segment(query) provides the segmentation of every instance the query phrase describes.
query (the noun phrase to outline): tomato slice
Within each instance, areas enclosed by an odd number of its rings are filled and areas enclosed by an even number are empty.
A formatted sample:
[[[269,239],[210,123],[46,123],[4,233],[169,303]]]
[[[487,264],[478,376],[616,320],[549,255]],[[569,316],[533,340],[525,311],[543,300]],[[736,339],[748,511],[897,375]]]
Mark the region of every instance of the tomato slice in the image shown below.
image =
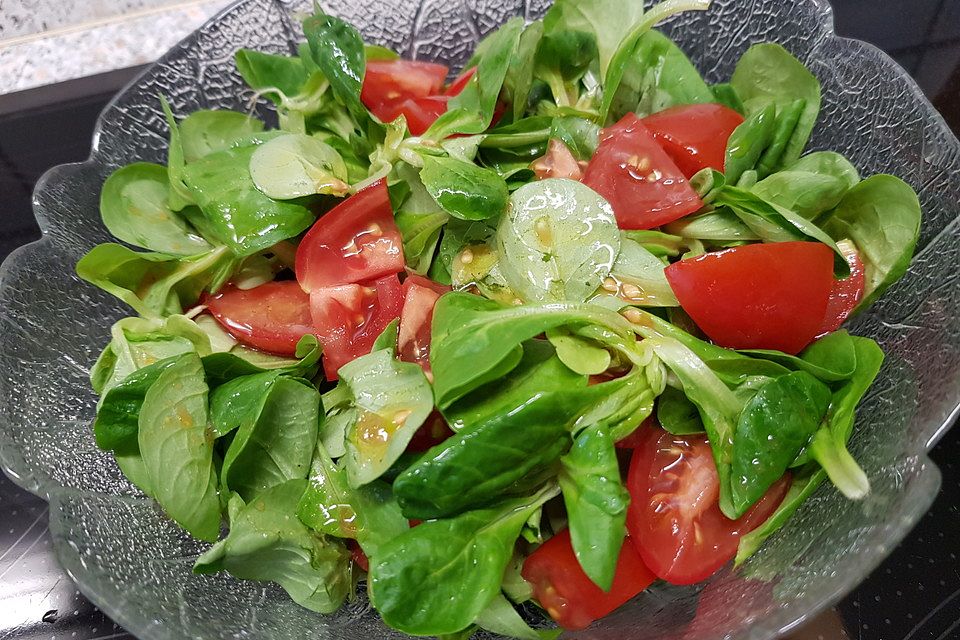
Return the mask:
[[[307,233],[297,249],[295,264],[297,279],[305,291],[347,283],[358,283],[404,270],[402,239],[395,223],[385,180],[380,180],[343,201],[319,219]]]
[[[836,243],[844,256],[850,268],[850,275],[834,281],[832,287],[825,314],[824,320],[818,333],[820,335],[836,331],[855,309],[864,296],[865,288],[865,273],[864,266],[856,247],[850,240],[842,240]]]
[[[432,379],[429,361],[429,352],[433,311],[437,301],[442,294],[452,289],[416,275],[409,275],[403,284],[404,300],[399,328],[398,350],[401,361],[418,363],[424,370],[428,377]]]
[[[737,112],[721,104],[696,104],[671,107],[644,118],[642,122],[687,178],[708,166],[723,173],[727,141],[732,133],[745,119]]]
[[[650,229],[673,221],[701,208],[703,203],[674,162],[660,146],[636,114],[629,113],[616,124],[601,131],[599,145],[585,172],[583,182],[604,197],[612,206],[619,226],[623,229]]]
[[[657,576],[674,584],[693,584],[710,576],[734,557],[741,537],[761,524],[775,511],[789,487],[789,479],[785,477],[772,486],[765,495],[740,520],[728,520],[719,509],[719,480],[709,443],[704,435],[674,436],[660,428],[648,428],[643,430],[644,440],[632,455],[626,484],[631,497],[627,518],[628,533],[644,562]]]
[[[661,428],[655,415],[649,415],[631,434],[615,443],[615,447],[621,449],[635,449],[641,446],[645,442],[648,429],[657,429]]]
[[[550,138],[546,154],[533,162],[531,168],[538,179],[557,178],[564,178],[579,181],[583,178],[583,169],[566,144],[557,138]]]
[[[323,363],[327,379],[331,381],[338,379],[337,371],[345,364],[370,352],[376,339],[391,321],[399,316],[402,303],[402,292],[399,280],[395,274],[367,283],[354,283],[314,289],[310,295],[310,310],[316,334],[323,347]]]
[[[457,96],[462,92],[476,72],[478,67],[474,66],[464,71],[447,87],[443,93],[448,96]]]
[[[798,353],[817,335],[823,323],[833,283],[833,253],[825,244],[813,242],[784,242],[745,245],[676,262],[665,269],[666,276],[683,309],[712,340],[721,346],[739,349],[759,348],[780,350],[792,354]]]
[[[304,335],[314,333],[309,297],[294,280],[269,282],[247,290],[242,290],[230,285],[223,288],[215,295],[208,298],[206,304],[211,314],[226,331],[242,344],[280,355],[293,356],[298,342]]]
[[[424,452],[441,443],[454,434],[440,412],[435,410],[415,433],[407,446],[407,451],[418,452]]]
[[[393,60],[373,60],[367,62],[361,92],[361,100],[371,111],[381,105],[401,102],[409,98],[425,97],[438,93],[445,81],[450,69],[444,65],[420,61],[395,59]]]
[[[352,561],[361,569],[366,572],[369,572],[369,559],[359,545],[355,540],[347,540],[347,546],[350,551]]]
[[[376,115],[386,122],[390,122],[401,115],[405,116],[408,129],[412,135],[422,135],[447,110],[450,96],[443,96],[430,96],[418,98],[410,98],[398,103],[382,106]]]
[[[625,539],[620,553],[613,583],[609,592],[604,592],[584,573],[573,551],[569,531],[565,529],[548,540],[531,554],[524,562],[521,572],[522,577],[532,584],[535,598],[555,621],[567,630],[579,630],[585,628],[595,620],[607,615],[647,588],[655,578],[629,540]]]

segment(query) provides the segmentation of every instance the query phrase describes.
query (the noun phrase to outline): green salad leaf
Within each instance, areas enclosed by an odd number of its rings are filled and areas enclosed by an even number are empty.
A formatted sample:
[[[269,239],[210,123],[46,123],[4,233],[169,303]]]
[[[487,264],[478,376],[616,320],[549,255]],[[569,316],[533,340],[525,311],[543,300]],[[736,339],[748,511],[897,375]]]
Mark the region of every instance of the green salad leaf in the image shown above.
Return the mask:
[[[793,118],[784,118],[784,112],[799,105],[799,109],[777,162],[768,162],[772,170],[793,163],[800,157],[812,132],[820,107],[821,98],[819,81],[804,65],[781,46],[774,43],[762,43],[751,46],[739,60],[730,81],[748,114],[753,114],[772,105],[776,108],[778,121],[789,120]]]
[[[381,546],[406,531],[409,527],[407,519],[403,517],[389,485],[381,481],[374,481],[358,488],[351,487],[344,468],[333,461],[321,444],[317,447],[313,459],[307,486],[297,506],[297,517],[306,525],[317,532],[343,538],[356,539],[368,557],[377,558]]]
[[[309,71],[301,58],[268,53],[247,49],[239,49],[234,56],[237,68],[247,85],[279,104],[282,97],[291,97],[297,94],[308,80]]]
[[[112,173],[103,186],[100,199],[101,216],[105,225],[112,235],[128,243],[156,252],[187,256],[203,253],[211,249],[209,243],[196,233],[186,221],[169,207],[169,184],[166,168],[155,164],[139,162],[124,166]]]
[[[594,305],[559,303],[505,307],[493,301],[469,294],[454,292],[440,297],[434,310],[430,359],[435,380],[434,389],[437,406],[443,410],[471,391],[508,373],[519,363],[523,352],[521,343],[555,327],[568,325],[597,324],[623,336],[630,334],[629,324],[618,314]],[[462,367],[461,362],[472,362],[471,367]]]
[[[238,578],[244,579],[277,582],[300,606],[322,613],[332,613],[342,605],[351,589],[349,554],[343,546],[327,537],[311,532],[295,515],[298,502],[306,487],[306,480],[294,479],[272,487],[247,503],[234,493],[229,500],[230,533],[197,559],[193,572],[201,574],[227,571]]]
[[[350,113],[361,122],[369,118],[366,108],[360,100],[360,92],[365,70],[365,54],[363,40],[357,31],[345,21],[318,10],[304,21],[303,26],[313,64],[319,69],[330,84],[331,90],[341,104],[345,106]]]
[[[225,110],[197,110],[180,122],[180,137],[185,162],[189,164],[209,154],[228,149],[237,142],[263,131],[264,123],[247,114]]]
[[[650,30],[639,38],[627,66],[612,107],[612,114],[615,120],[631,111],[643,117],[673,106],[714,102],[714,95],[690,60],[672,40],[655,30]]]
[[[183,179],[208,224],[218,241],[226,245],[238,256],[248,256],[268,248],[280,241],[293,237],[305,230],[313,223],[314,217],[310,210],[301,204],[273,200],[258,189],[250,173],[251,161],[260,144],[252,143],[209,154],[184,168]]]
[[[731,490],[734,509],[738,515],[745,513],[786,471],[796,457],[817,431],[830,403],[831,393],[826,385],[804,371],[797,371],[772,380],[761,387],[740,412],[733,443],[731,470],[732,477]]]
[[[509,286],[527,302],[568,300],[574,302],[583,302],[595,291],[609,274],[620,251],[620,235],[611,206],[590,188],[572,180],[553,178],[528,184],[515,191],[511,197],[511,206],[498,227],[496,242],[500,260],[500,269]]]
[[[307,382],[292,378],[275,376],[272,382],[263,393],[257,407],[243,416],[224,456],[221,474],[221,482],[225,490],[234,491],[247,501],[268,489],[289,480],[307,478],[318,436],[320,393]]]
[[[496,104],[512,61],[518,48],[524,25],[523,19],[518,17],[509,20],[478,46],[478,52],[482,48],[482,53],[476,65],[477,71],[464,90],[450,101],[448,110],[430,126],[424,137],[433,140],[441,140],[457,133],[470,134],[480,134],[488,129],[492,121]]]
[[[496,172],[481,168],[472,163],[449,157],[426,156],[420,176],[426,189],[442,210],[454,217],[465,220],[480,220],[488,218],[498,218],[507,206],[509,195],[506,183]]]
[[[117,297],[145,318],[158,318],[181,313],[195,302],[203,291],[216,292],[230,277],[238,267],[238,260],[223,246],[192,256],[187,257],[168,254],[137,252],[118,244],[107,243],[96,246],[77,262],[76,270],[79,277]]]
[[[355,411],[353,422],[346,434],[346,472],[352,486],[361,486],[378,478],[398,459],[417,430],[422,425],[433,409],[433,395],[428,381],[419,365],[396,360],[391,349],[384,349],[361,357],[343,366],[338,373],[350,395],[350,402]]]
[[[207,431],[208,393],[199,356],[192,352],[180,356],[162,371],[144,395],[138,419],[138,443],[150,492],[167,514],[193,536],[206,541],[216,541],[220,527],[220,506],[212,440]]]
[[[887,175],[877,175],[866,179],[850,189],[836,207],[823,227],[835,239],[850,239],[857,248],[864,264],[866,283],[865,295],[859,304],[860,309],[867,307],[904,274],[910,262],[919,235],[921,210],[917,195],[911,187],[898,178]]]
[[[542,392],[492,416],[472,429],[463,430],[428,451],[395,479],[393,487],[405,517],[422,519],[445,518],[467,510],[488,504],[504,494],[527,490],[544,480],[543,474],[570,446],[569,426],[577,412],[578,404],[572,394],[561,392]]]
[[[289,200],[318,194],[343,196],[349,191],[347,167],[340,155],[333,147],[317,138],[301,134],[287,134],[272,139],[259,146],[250,157],[249,172],[254,184],[264,195],[277,200]]]
[[[626,513],[630,498],[620,479],[620,472],[611,432],[606,425],[598,424],[584,429],[575,438],[569,453],[562,457],[559,479],[568,516],[572,546],[579,563],[588,577],[604,591],[609,591],[612,585],[622,544],[626,533]]]
[[[509,499],[493,506],[464,513],[453,518],[425,522],[386,543],[370,564],[369,587],[372,602],[387,624],[405,633],[421,635],[435,635],[455,633],[471,625],[499,593],[502,578],[513,553],[514,543],[527,519],[545,502],[559,493],[555,486],[548,485],[528,497]]]

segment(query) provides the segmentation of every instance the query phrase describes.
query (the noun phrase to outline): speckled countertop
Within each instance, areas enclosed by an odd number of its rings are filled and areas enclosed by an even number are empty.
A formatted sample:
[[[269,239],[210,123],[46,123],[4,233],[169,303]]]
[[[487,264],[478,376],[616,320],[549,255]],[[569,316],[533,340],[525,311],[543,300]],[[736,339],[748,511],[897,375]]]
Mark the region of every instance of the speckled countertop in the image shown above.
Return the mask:
[[[229,0],[191,0],[184,2],[169,0],[0,0],[0,94],[8,93],[146,63],[155,59],[229,3]]]

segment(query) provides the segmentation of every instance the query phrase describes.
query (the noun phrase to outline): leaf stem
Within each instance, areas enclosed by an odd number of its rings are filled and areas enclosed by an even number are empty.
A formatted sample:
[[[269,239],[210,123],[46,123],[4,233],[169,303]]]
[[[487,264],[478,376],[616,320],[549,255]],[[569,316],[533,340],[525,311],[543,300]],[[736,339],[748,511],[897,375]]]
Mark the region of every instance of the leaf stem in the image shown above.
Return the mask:
[[[865,497],[870,491],[870,483],[865,473],[849,452],[844,444],[839,443],[828,428],[822,428],[816,434],[811,445],[811,452],[813,456],[826,472],[831,481],[844,496],[852,500],[859,500]]]

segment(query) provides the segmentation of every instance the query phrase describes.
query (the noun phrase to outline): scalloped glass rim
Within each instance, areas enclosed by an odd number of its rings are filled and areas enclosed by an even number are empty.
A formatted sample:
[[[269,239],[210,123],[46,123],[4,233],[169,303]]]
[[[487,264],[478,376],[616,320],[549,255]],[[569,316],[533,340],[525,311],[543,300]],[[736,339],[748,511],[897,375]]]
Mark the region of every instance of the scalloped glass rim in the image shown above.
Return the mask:
[[[119,302],[77,280],[72,265],[89,246],[109,239],[96,211],[99,186],[113,168],[136,159],[163,162],[167,134],[154,95],[163,90],[179,114],[198,107],[241,107],[241,84],[232,69],[232,53],[239,45],[287,53],[299,35],[293,15],[309,7],[303,1],[241,0],[190,35],[117,95],[100,117],[88,161],[50,169],[35,188],[34,210],[45,237],[12,253],[0,270],[0,464],[15,483],[50,501],[51,527],[59,559],[85,595],[138,638],[231,637],[297,638],[316,633],[338,638],[403,637],[381,625],[362,596],[334,616],[317,616],[296,607],[279,589],[220,576],[191,576],[188,561],[202,546],[171,527],[155,506],[122,478],[111,458],[95,449],[89,427],[95,401],[85,378],[112,321],[128,313]],[[570,637],[689,638],[772,638],[791,629],[842,597],[870,572],[918,521],[936,495],[941,475],[925,455],[960,413],[960,222],[960,144],[906,73],[873,46],[833,35],[830,6],[821,0],[718,0],[709,14],[680,16],[664,26],[712,81],[727,77],[739,53],[752,41],[777,40],[809,64],[824,85],[824,108],[811,147],[841,150],[867,175],[884,171],[900,175],[918,189],[926,216],[916,259],[906,277],[876,306],[853,323],[852,331],[876,338],[889,354],[880,379],[865,401],[852,447],[873,480],[874,493],[862,503],[843,502],[832,489],[823,486],[785,529],[739,572],[723,571],[705,589],[695,623],[677,626],[696,612],[700,588],[655,587],[601,623]],[[461,64],[478,37],[512,15],[539,16],[547,8],[546,0],[422,0],[328,0],[323,7],[356,23],[366,38],[411,55]],[[272,114],[262,102],[256,108],[265,119]]]

